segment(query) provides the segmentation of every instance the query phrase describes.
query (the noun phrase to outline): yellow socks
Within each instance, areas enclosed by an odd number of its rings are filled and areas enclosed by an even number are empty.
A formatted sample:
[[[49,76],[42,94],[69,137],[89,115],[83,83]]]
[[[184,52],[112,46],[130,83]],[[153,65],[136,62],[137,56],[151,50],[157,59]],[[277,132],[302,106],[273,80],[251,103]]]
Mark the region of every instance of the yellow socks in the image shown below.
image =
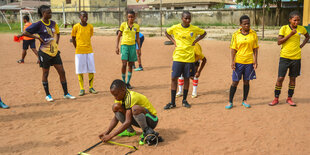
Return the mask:
[[[84,90],[84,88],[83,83],[84,85],[83,80],[83,74],[78,74],[78,78],[80,87],[80,90]]]
[[[89,78],[89,87],[90,89],[93,88],[94,73],[90,73],[88,74]]]

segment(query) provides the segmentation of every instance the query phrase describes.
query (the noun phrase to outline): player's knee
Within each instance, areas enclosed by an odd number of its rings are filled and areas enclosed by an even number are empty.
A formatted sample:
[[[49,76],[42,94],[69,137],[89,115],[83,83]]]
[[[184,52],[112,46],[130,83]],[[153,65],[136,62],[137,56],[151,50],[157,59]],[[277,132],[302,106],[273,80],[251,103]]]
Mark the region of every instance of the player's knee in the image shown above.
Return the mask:
[[[142,113],[143,113],[143,108],[142,107],[138,105],[134,105],[131,109],[132,109],[132,114],[134,115],[138,115]]]
[[[112,110],[113,112],[117,112],[121,110],[122,108],[122,106],[120,104],[116,103],[112,105]]]
[[[284,77],[278,77],[277,81],[279,82],[283,82],[284,81]]]
[[[46,78],[48,77],[49,73],[48,71],[44,72],[43,73],[43,77]]]
[[[249,80],[245,80],[243,81],[244,85],[249,85]]]
[[[240,81],[233,81],[232,85],[233,87],[237,87],[239,82]]]

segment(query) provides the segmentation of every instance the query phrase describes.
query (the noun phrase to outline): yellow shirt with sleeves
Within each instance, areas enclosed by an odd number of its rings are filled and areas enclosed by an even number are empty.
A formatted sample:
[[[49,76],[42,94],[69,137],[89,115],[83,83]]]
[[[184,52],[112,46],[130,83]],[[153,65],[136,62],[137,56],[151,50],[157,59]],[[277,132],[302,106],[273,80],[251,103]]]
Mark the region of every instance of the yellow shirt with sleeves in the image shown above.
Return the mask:
[[[138,24],[134,23],[131,29],[130,27],[129,27],[127,22],[123,22],[120,27],[120,31],[122,31],[122,36],[121,45],[134,45],[136,44],[136,40],[135,37],[137,32],[140,32],[140,28]]]
[[[187,63],[191,63],[195,62],[195,57],[194,46],[192,46],[192,44],[195,40],[198,35],[201,35],[205,33],[206,32],[202,29],[196,26],[190,25],[189,27],[185,28],[180,24],[176,24],[178,25],[174,25],[166,30],[169,35],[173,35],[176,42],[176,47],[173,54],[173,61],[183,62]]]
[[[307,34],[307,29],[306,31],[305,27],[301,26],[298,25],[296,29],[297,33],[296,33],[292,36],[285,42],[281,45],[281,50],[280,57],[289,59],[293,60],[297,60],[301,59],[301,55],[300,40],[300,36],[303,35]],[[278,34],[285,37],[290,34],[292,30],[290,26],[289,25],[286,25],[282,26]]]
[[[194,47],[195,55],[195,62],[199,60],[201,60],[205,57],[202,52],[202,48],[201,48],[200,44],[196,43]]]
[[[147,109],[151,114],[155,116],[157,115],[157,111],[155,109],[149,101],[145,96],[139,93],[132,91],[131,91],[127,89],[126,92],[126,94],[123,100],[121,101],[115,100],[115,103],[119,103],[123,105],[127,111],[127,109],[131,109],[134,105],[138,105]]]
[[[79,23],[78,23],[73,26],[73,27],[71,35],[72,37],[76,37],[76,49],[75,54],[88,54],[93,52],[91,42],[91,38],[93,35],[93,26],[92,24],[88,24],[85,26],[83,26]]]
[[[253,49],[258,48],[258,40],[256,32],[254,30],[250,29],[249,34],[245,35],[244,36],[241,32],[241,28],[235,32],[233,34],[230,46],[231,49],[235,49],[237,52],[235,57],[235,61],[236,63],[245,64],[253,64],[254,62],[253,53]]]

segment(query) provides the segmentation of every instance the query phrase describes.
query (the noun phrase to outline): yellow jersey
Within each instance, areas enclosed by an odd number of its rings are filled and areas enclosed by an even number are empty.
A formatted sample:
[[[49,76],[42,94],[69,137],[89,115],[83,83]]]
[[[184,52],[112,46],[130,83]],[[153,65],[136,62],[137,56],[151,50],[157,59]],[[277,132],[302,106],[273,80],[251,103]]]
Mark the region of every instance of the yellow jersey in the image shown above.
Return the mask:
[[[206,56],[203,55],[201,46],[197,43],[196,43],[194,47],[195,55],[195,62],[199,60],[201,60]]]
[[[236,63],[245,64],[250,64],[254,63],[253,54],[253,49],[258,48],[258,40],[256,32],[254,30],[250,29],[249,34],[245,35],[244,36],[241,32],[241,28],[235,32],[234,33],[232,36],[230,47],[231,49],[235,49],[237,52],[235,57],[235,61]]]
[[[130,27],[129,27],[127,22],[123,22],[120,27],[120,31],[122,31],[122,36],[121,45],[135,45],[136,43],[136,39],[135,39],[137,31],[138,32],[140,32],[140,28],[138,24],[134,23],[131,29]]]
[[[297,60],[301,59],[301,55],[300,40],[300,36],[303,35],[307,34],[307,29],[306,31],[305,27],[301,26],[298,25],[296,29],[297,31],[297,33],[296,33],[292,36],[285,42],[281,45],[281,50],[280,57],[281,57],[293,60]],[[292,29],[289,25],[286,25],[282,26],[279,32],[279,35],[285,37],[291,33]]]
[[[86,54],[91,53],[93,52],[91,42],[91,38],[93,35],[93,26],[92,24],[88,24],[85,26],[83,26],[79,23],[78,23],[73,26],[73,28],[71,34],[72,37],[76,37],[76,48],[75,53],[78,54]]]
[[[149,101],[145,96],[139,93],[132,91],[131,91],[127,89],[126,92],[126,94],[123,100],[121,101],[115,100],[115,103],[119,103],[123,105],[124,106],[126,110],[131,108],[135,105],[138,105],[147,109],[151,114],[155,116],[157,115],[157,111],[155,109]]]
[[[187,63],[191,63],[195,62],[195,57],[194,46],[192,46],[192,45],[195,40],[197,36],[197,35],[201,35],[205,33],[206,32],[202,29],[196,26],[190,25],[189,27],[185,28],[180,24],[176,24],[178,25],[173,25],[172,27],[168,28],[166,32],[170,35],[173,35],[176,42],[176,47],[173,54],[173,61],[183,62]]]

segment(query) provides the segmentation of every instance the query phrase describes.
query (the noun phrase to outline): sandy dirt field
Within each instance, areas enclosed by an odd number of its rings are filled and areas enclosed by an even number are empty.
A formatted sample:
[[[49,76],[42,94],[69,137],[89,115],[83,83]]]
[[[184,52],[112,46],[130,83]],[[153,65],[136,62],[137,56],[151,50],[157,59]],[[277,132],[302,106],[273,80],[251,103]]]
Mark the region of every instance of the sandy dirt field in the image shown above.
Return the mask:
[[[257,79],[252,81],[248,101],[253,106],[249,110],[241,106],[243,89],[242,81],[239,86],[234,101],[235,107],[229,111],[224,108],[228,101],[228,94],[231,81],[230,55],[229,42],[225,41],[205,40],[201,41],[203,52],[208,60],[207,64],[199,80],[198,98],[192,99],[189,94],[188,102],[193,105],[191,109],[187,109],[181,106],[181,98],[176,99],[177,108],[167,111],[163,110],[163,106],[170,101],[170,80],[173,46],[166,46],[163,42],[168,39],[162,37],[146,38],[142,50],[142,58],[145,71],[133,73],[132,82],[133,90],[143,94],[147,97],[158,111],[159,123],[156,129],[165,140],[156,147],[138,146],[138,142],[141,130],[135,127],[139,134],[129,138],[113,138],[117,142],[136,146],[140,149],[133,154],[273,154],[296,154],[301,155],[310,154],[310,133],[310,88],[310,43],[303,49],[302,60],[302,75],[298,78],[294,97],[297,107],[291,107],[285,103],[289,81],[285,80],[280,98],[280,104],[273,107],[267,105],[273,98],[274,85],[276,81],[280,47],[274,42],[259,42],[259,65],[257,71]],[[0,154],[41,155],[66,155],[75,154],[91,146],[99,141],[98,135],[106,129],[113,116],[111,109],[114,99],[108,90],[113,79],[121,78],[121,63],[120,56],[115,54],[115,43],[116,37],[95,36],[91,39],[95,55],[96,70],[94,87],[100,94],[87,94],[74,100],[63,99],[63,93],[56,69],[51,68],[49,79],[50,92],[56,101],[51,103],[45,102],[45,95],[41,81],[42,72],[36,63],[36,59],[33,53],[29,51],[24,64],[15,63],[21,56],[21,49],[22,43],[13,42],[13,34],[0,34],[0,87],[0,95],[5,103],[12,107],[8,110],[0,109]],[[61,36],[60,49],[68,83],[69,92],[73,95],[78,96],[79,90],[78,80],[74,66],[74,46],[69,42],[70,36]],[[93,155],[110,154],[124,154],[132,150],[128,148],[107,144],[101,144],[89,152]],[[86,82],[89,76],[84,75]]]

